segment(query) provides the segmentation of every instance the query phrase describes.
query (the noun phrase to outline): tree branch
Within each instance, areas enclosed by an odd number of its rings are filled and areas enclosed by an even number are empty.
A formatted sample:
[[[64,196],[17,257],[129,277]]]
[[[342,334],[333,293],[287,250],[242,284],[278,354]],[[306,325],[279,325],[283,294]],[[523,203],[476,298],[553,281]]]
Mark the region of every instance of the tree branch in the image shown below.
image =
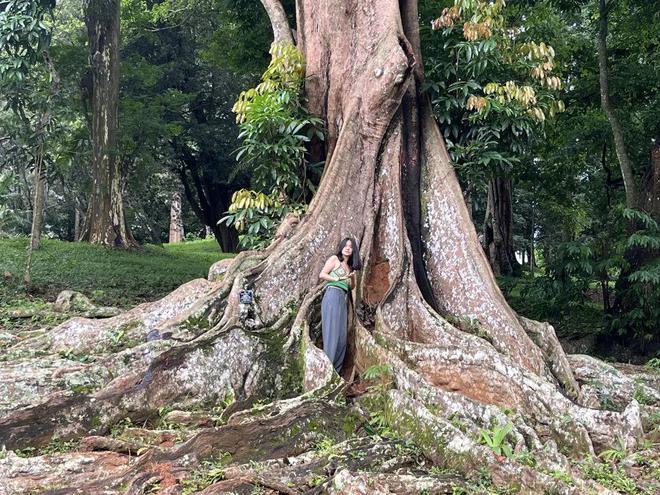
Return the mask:
[[[271,22],[275,43],[286,42],[294,44],[292,33],[283,7],[279,0],[260,0],[262,4],[267,12]]]

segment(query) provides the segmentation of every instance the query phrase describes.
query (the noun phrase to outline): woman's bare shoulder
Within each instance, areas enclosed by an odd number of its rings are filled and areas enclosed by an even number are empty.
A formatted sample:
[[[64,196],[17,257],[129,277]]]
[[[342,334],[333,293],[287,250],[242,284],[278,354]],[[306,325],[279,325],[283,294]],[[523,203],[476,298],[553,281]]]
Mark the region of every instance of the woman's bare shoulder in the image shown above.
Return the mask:
[[[336,267],[336,266],[339,262],[339,260],[337,256],[335,255],[331,255],[327,260],[325,264],[326,267]]]

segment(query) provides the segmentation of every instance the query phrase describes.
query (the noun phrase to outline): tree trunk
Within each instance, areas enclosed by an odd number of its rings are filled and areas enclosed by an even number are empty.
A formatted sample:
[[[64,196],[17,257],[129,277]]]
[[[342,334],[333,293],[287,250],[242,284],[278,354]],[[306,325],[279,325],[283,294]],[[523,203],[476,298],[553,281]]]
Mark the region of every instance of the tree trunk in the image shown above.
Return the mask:
[[[119,40],[120,4],[119,0],[87,0],[85,6],[85,19],[89,39],[92,86],[91,104],[92,118],[91,134],[93,146],[92,171],[92,190],[81,240],[94,243],[127,248],[138,245],[133,238],[125,218],[122,194],[122,178],[117,146],[119,93]]]
[[[536,265],[535,256],[535,205],[532,203],[530,224],[531,226],[529,233],[530,233],[529,242],[529,269],[531,274],[534,275],[535,265]]]
[[[80,208],[76,205],[74,208],[74,242],[79,242],[81,235],[81,230],[82,216]]]
[[[169,235],[169,243],[178,243],[183,241],[184,237],[184,231],[182,219],[182,200],[180,192],[176,191],[171,196],[170,222]]]
[[[31,275],[33,251],[39,249],[40,244],[45,202],[46,178],[46,168],[44,162],[44,149],[42,143],[39,147],[35,158],[34,181],[34,195],[30,241],[28,248],[27,259],[23,279],[26,286],[31,285]]]
[[[58,94],[60,87],[60,77],[54,66],[48,50],[43,50],[42,56],[50,74],[51,91],[47,98],[46,109],[40,118],[33,135],[37,142],[35,159],[34,176],[34,200],[32,204],[32,220],[30,242],[24,274],[24,285],[29,286],[31,282],[31,275],[33,256],[33,251],[39,249],[42,229],[45,205],[47,172],[45,162],[45,143],[47,128],[51,120],[51,110],[50,105],[54,97]]]
[[[488,189],[486,214],[484,222],[484,247],[492,269],[496,275],[513,275],[518,264],[515,255],[513,247],[512,180],[511,179],[495,176],[490,179]]]
[[[223,217],[230,204],[231,193],[223,189],[214,189],[213,194],[209,193],[198,173],[196,159],[187,149],[182,153],[184,158],[181,160],[187,165],[178,171],[188,203],[197,217],[206,227],[208,235],[212,231],[222,251],[228,253],[237,252],[239,240],[236,229],[228,226],[223,222],[218,224],[219,220]]]
[[[473,211],[474,207],[473,200],[473,193],[471,184],[468,183],[466,188],[464,189],[463,194],[466,205],[467,210],[471,220],[473,220]]]
[[[645,175],[643,184],[644,200],[643,209],[657,221],[655,222],[660,222],[660,141],[650,150],[649,167]]]
[[[625,146],[624,136],[622,127],[611,106],[609,95],[609,72],[607,58],[607,48],[608,16],[610,7],[607,4],[606,0],[599,0],[599,28],[597,42],[601,104],[603,110],[610,124],[612,130],[616,152],[620,166],[626,195],[626,207],[633,209],[638,208],[638,196],[631,162]]]
[[[45,201],[46,183],[46,168],[44,162],[44,150],[42,143],[37,152],[34,174],[34,180],[35,184],[32,221],[30,241],[30,248],[34,250],[39,249],[40,245],[42,227],[43,221]]]
[[[151,451],[123,472],[81,487],[118,487],[107,493],[141,493],[155,472],[175,472],[177,481],[207,457],[228,449],[235,455],[249,439],[227,446],[221,440],[241,425],[279,421],[293,410],[321,396],[332,402],[343,386],[327,357],[312,343],[309,331],[317,327],[321,289],[317,275],[341,238],[354,235],[364,262],[353,298],[346,368],[362,371],[376,364],[388,364],[392,389],[383,391],[383,418],[391,427],[413,437],[432,461],[469,474],[484,466],[498,483],[524,485],[523,493],[542,493],[552,479],[511,459],[499,462],[490,450],[476,444],[481,429],[511,423],[517,449],[529,453],[541,470],[568,463],[565,454],[580,456],[616,446],[615,437],[631,448],[642,434],[639,404],[632,398],[634,386],[621,393],[615,406],[593,393],[583,394],[551,326],[518,317],[503,298],[479,242],[426,94],[422,93],[423,76],[416,2],[393,0],[298,0],[297,5],[298,44],[307,61],[306,91],[311,111],[326,121],[328,151],[326,172],[304,218],[286,217],[270,247],[261,252],[242,252],[220,269],[221,282],[192,281],[162,300],[102,322],[72,320],[24,345],[52,352],[98,352],[120,332],[128,343],[157,335],[164,337],[147,355],[140,344],[102,361],[117,379],[105,378],[93,394],[52,393],[37,405],[12,411],[0,419],[0,443],[10,447],[106,431],[126,415],[135,423],[155,417],[163,406],[193,407],[217,403],[229,392],[242,407],[260,397],[292,397],[289,401],[233,414],[221,436],[203,432],[175,450]],[[254,290],[254,304],[242,303],[238,297],[245,288]],[[604,377],[612,376],[595,365],[572,364],[576,370],[596,369]],[[68,383],[65,369],[57,381],[45,381],[44,388]],[[15,384],[11,393],[22,395],[25,388]],[[563,485],[559,493],[579,493]],[[297,396],[307,389],[315,394]]]

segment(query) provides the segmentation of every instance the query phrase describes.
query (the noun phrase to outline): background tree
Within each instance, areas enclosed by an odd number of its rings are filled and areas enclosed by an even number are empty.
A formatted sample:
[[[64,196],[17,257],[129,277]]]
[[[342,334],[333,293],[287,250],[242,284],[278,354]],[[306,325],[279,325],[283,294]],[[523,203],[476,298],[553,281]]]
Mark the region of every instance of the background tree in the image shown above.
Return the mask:
[[[86,0],[85,5],[85,19],[89,41],[91,81],[91,138],[93,146],[92,165],[92,188],[85,222],[80,240],[112,246],[130,247],[136,245],[125,217],[123,197],[123,177],[118,151],[120,61],[119,60],[120,40],[120,0]]]
[[[626,194],[626,206],[632,210],[638,207],[639,197],[631,162],[626,147],[622,128],[610,102],[607,38],[608,30],[608,14],[617,1],[598,0],[598,6],[599,19],[598,24],[598,34],[597,41],[601,103],[602,108],[611,126],[616,151]]]
[[[487,186],[485,209],[477,213],[480,221],[483,216],[483,244],[495,274],[510,275],[519,269],[514,246],[512,172],[518,162],[529,161],[528,154],[534,140],[543,136],[543,121],[564,110],[564,106],[555,93],[560,88],[560,79],[555,73],[554,49],[538,38],[538,32],[527,21],[522,26],[522,18],[530,13],[527,9],[505,7],[505,2],[448,1],[438,18],[436,1],[429,4],[423,14],[433,19],[431,26],[433,30],[441,30],[439,35],[423,31],[425,46],[429,47],[430,54],[426,60],[429,76],[426,84],[432,91],[434,110],[443,129],[450,153],[462,179],[470,210],[478,204],[478,194]]]
[[[46,178],[47,172],[45,143],[52,125],[52,112],[50,107],[59,90],[59,76],[54,67],[48,51],[51,33],[45,22],[45,18],[54,6],[54,1],[0,2],[0,50],[3,54],[0,64],[0,88],[3,92],[5,108],[9,108],[18,117],[22,128],[29,133],[33,148],[30,150],[33,179],[32,220],[30,234],[30,241],[23,280],[27,287],[31,284],[32,252],[40,246],[46,190]],[[43,71],[47,74],[50,84],[43,95],[38,93],[39,83],[43,83]],[[40,75],[35,76],[33,66],[38,59],[41,59],[45,68]]]

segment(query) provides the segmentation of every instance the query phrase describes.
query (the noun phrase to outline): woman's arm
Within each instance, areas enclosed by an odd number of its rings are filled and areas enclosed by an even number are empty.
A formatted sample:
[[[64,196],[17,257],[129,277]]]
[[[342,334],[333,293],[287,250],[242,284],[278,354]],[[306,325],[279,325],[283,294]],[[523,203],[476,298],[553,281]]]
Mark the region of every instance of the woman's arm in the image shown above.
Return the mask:
[[[356,283],[356,273],[355,271],[351,271],[347,278],[348,278],[350,287],[351,289],[355,289]]]
[[[322,270],[319,275],[320,279],[331,282],[339,281],[341,279],[335,276],[329,274],[336,265],[338,261],[337,255],[332,255],[326,262]]]

